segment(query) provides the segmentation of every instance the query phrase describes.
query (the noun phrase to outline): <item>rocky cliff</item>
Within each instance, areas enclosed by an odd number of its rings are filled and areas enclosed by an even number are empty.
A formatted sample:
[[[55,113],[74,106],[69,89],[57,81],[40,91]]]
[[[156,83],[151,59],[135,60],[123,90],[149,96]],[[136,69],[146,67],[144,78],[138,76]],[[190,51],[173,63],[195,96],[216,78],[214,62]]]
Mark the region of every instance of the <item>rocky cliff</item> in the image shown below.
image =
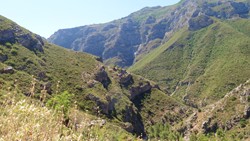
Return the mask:
[[[102,57],[106,64],[114,64],[123,67],[131,66],[134,62],[139,60],[141,56],[148,53],[151,50],[166,42],[172,35],[176,31],[183,27],[189,27],[190,30],[197,30],[205,27],[213,23],[213,19],[209,17],[216,17],[222,19],[226,19],[236,17],[240,17],[245,18],[249,17],[249,3],[243,2],[237,2],[225,0],[226,1],[217,1],[213,2],[197,0],[184,0],[173,6],[161,7],[143,8],[142,10],[135,12],[124,18],[103,24],[90,25],[68,29],[61,29],[54,33],[48,40],[52,43],[71,49],[85,52]]]

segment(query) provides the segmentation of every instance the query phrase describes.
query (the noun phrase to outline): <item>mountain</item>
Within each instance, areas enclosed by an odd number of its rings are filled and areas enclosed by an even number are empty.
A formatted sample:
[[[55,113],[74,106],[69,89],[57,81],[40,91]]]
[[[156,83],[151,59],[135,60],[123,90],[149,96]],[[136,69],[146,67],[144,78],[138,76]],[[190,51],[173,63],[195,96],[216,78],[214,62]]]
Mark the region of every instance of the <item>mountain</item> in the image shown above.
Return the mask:
[[[124,68],[129,67],[128,72],[140,75],[159,84],[160,89],[173,98],[192,109],[194,113],[187,117],[182,117],[177,124],[171,124],[171,130],[176,131],[186,140],[249,140],[249,88],[250,68],[250,0],[225,0],[221,1],[217,0],[210,1],[204,0],[183,0],[174,6],[146,8],[131,14],[127,17],[107,23],[59,30],[48,39],[51,42],[70,49],[91,53],[102,58],[103,62],[107,64],[117,65]],[[146,131],[150,137],[167,140],[168,137],[164,138],[164,133],[159,130],[168,131],[169,127],[164,124],[156,123]],[[166,123],[164,119],[162,123]]]
[[[100,58],[84,53],[71,51],[49,43],[39,36],[21,27],[7,18],[0,16],[0,84],[1,89],[0,102],[3,106],[1,108],[5,114],[0,114],[0,119],[11,119],[16,121],[16,123],[23,122],[18,125],[8,125],[6,122],[6,126],[17,127],[22,124],[19,130],[25,128],[25,121],[26,117],[35,118],[29,107],[33,107],[39,116],[51,111],[44,109],[43,111],[40,105],[54,108],[61,111],[64,115],[64,119],[63,123],[68,127],[62,129],[72,130],[68,126],[75,124],[74,128],[79,128],[78,134],[85,138],[83,134],[89,132],[88,127],[97,125],[96,130],[92,129],[90,134],[96,134],[96,138],[100,133],[108,140],[120,138],[126,139],[133,138],[137,135],[147,136],[147,131],[149,127],[159,122],[162,122],[174,125],[191,114],[193,109],[179,102],[167,95],[153,82],[142,77],[132,74],[121,68],[104,66],[100,61]],[[49,115],[46,120],[51,118],[52,125],[40,121],[36,124],[42,124],[48,126],[49,131],[61,115],[59,112],[59,117],[55,114]],[[4,138],[13,137],[10,131],[18,132],[14,130],[5,130],[2,125],[0,131]],[[12,115],[18,115],[21,111],[19,118],[10,117]],[[113,132],[113,128],[117,129],[118,134]],[[34,122],[27,122],[27,126]],[[74,110],[74,105],[79,108]],[[73,111],[72,115],[67,112]],[[104,133],[110,134],[105,137]],[[11,111],[3,107],[8,107]],[[87,127],[82,130],[82,126]],[[102,130],[98,125],[101,124]],[[67,134],[63,133],[60,137]],[[25,100],[25,102],[19,100]]]
[[[182,16],[182,14],[188,14],[186,13],[182,13],[181,10],[177,10],[177,6],[172,6],[170,7],[154,7],[152,8],[148,7],[141,10],[132,14],[127,17],[104,24],[91,25],[87,26],[79,27],[68,29],[63,29],[58,31],[50,37],[48,39],[49,42],[74,50],[78,51],[82,51],[98,56],[102,58],[106,64],[114,64],[123,67],[127,67],[132,65],[135,60],[145,53],[149,52],[151,49],[155,48],[160,45],[162,41],[166,38],[166,33],[176,29],[177,28],[176,24],[177,22],[181,28],[185,23],[181,23],[181,19],[170,15],[177,13],[176,16]]]
[[[193,15],[189,22],[189,25],[174,33],[172,37],[165,43],[148,54],[142,59],[133,65],[129,70],[134,73],[139,74],[149,79],[159,83],[166,92],[175,97],[194,107],[202,107],[221,98],[228,92],[240,84],[246,81],[250,76],[250,41],[249,35],[250,21],[246,15],[242,16],[236,15],[232,17],[228,15],[221,20],[218,15],[209,15],[206,13],[201,13],[197,15]],[[232,2],[227,2],[217,7],[214,3],[209,4],[214,6],[215,10],[227,4],[233,5]],[[201,25],[210,23],[205,27],[198,27]]]
[[[158,83],[168,94],[173,96],[193,107],[200,107],[217,100],[241,83],[245,81],[250,77],[249,70],[249,16],[250,2],[246,0],[240,1],[233,1],[229,0],[219,1],[193,0],[183,0],[174,6],[146,8],[131,14],[127,17],[104,24],[100,24],[59,30],[48,39],[51,42],[75,50],[79,50],[93,54],[102,58],[105,64],[111,64],[123,67],[130,67],[129,71],[145,77]]]
[[[250,71],[250,47],[249,0],[227,1],[184,0],[175,5],[164,7],[145,8],[126,17],[106,24],[93,25],[62,30],[51,36],[50,41],[59,41],[63,46],[68,44],[68,49],[49,43],[38,35],[32,33],[6,18],[0,16],[0,117],[1,122],[0,131],[1,139],[6,140],[40,140],[44,138],[51,140],[169,140],[249,140],[250,118],[250,89],[249,85]],[[74,50],[85,51],[94,55],[72,51]],[[102,61],[106,64],[111,64],[115,66],[105,66]],[[130,67],[128,71],[121,67]]]
[[[208,17],[210,16],[222,19],[230,19],[236,17],[248,17],[249,9],[249,1],[241,2],[225,0],[226,1],[217,1],[189,0],[184,0],[175,5],[163,7],[147,7],[128,16],[118,20],[103,24],[88,25],[80,27],[59,30],[49,37],[47,41],[73,50],[86,52],[100,57],[104,60],[105,64],[114,64],[123,67],[128,67],[139,60],[145,54],[169,40],[176,31],[191,24],[190,29],[199,29],[208,26],[214,21]],[[200,20],[198,25],[195,20]],[[203,16],[199,15],[203,13]]]

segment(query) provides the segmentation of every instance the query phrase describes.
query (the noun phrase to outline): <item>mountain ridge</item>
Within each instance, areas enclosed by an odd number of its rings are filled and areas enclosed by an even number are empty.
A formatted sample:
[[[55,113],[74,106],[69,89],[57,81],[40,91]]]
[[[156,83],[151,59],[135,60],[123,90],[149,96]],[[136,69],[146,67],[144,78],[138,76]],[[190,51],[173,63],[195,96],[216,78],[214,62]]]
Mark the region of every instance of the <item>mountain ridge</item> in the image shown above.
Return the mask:
[[[141,57],[149,52],[153,49],[168,41],[172,36],[173,33],[186,26],[188,26],[194,30],[205,27],[211,24],[212,19],[208,17],[212,16],[221,19],[225,19],[232,18],[237,15],[241,17],[249,17],[249,4],[247,1],[241,2],[227,0],[219,2],[215,1],[210,2],[204,1],[196,1],[189,0],[185,1],[181,1],[177,4],[171,6],[161,7],[144,8],[121,19],[102,24],[98,24],[63,30],[63,29],[56,32],[47,39],[51,42],[70,49],[87,52],[103,58],[105,64],[117,65],[123,67],[129,67],[134,63],[141,59]],[[199,24],[192,24],[192,21]]]

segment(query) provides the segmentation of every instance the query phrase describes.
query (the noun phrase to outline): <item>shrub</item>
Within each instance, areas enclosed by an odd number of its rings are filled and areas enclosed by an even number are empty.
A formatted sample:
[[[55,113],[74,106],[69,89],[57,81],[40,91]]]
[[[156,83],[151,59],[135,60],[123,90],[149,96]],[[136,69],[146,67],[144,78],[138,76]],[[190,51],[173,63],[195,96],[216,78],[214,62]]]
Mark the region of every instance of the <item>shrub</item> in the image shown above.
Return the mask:
[[[11,48],[12,45],[10,44],[12,43],[6,42],[5,45],[7,48]]]
[[[247,123],[246,119],[241,119],[240,122],[240,127],[242,128],[246,127]]]
[[[216,133],[219,138],[221,138],[225,137],[225,134],[223,130],[222,129],[218,129]]]
[[[11,52],[12,55],[17,55],[18,53],[19,52],[15,49],[12,49]]]
[[[172,131],[170,127],[170,125],[166,124],[159,123],[157,124],[156,124],[152,126],[148,129],[148,135],[150,139],[165,140],[179,140],[181,139],[181,135],[177,132]]]
[[[235,101],[237,98],[233,96],[233,97],[230,98],[231,101]]]
[[[71,99],[73,95],[69,93],[67,92],[69,91],[65,91],[61,94],[56,95],[49,100],[48,100],[46,105],[49,107],[50,107],[56,110],[56,111],[60,111],[63,112],[64,115],[67,116],[70,108],[71,100]]]

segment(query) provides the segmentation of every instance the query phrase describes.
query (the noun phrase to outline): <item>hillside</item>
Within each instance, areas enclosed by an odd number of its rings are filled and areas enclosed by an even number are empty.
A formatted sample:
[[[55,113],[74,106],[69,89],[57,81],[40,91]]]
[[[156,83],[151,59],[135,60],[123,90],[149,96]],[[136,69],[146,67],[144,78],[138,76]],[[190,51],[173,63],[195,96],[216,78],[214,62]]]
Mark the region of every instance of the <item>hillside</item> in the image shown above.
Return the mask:
[[[145,8],[121,19],[106,23],[59,30],[47,40],[62,46],[53,45],[41,37],[21,27],[7,18],[0,15],[0,122],[0,136],[0,140],[16,139],[31,140],[39,140],[43,137],[49,140],[150,140],[189,140],[193,141],[200,140],[249,140],[250,118],[249,98],[250,94],[250,12],[250,0],[215,0],[211,1],[203,0],[183,0],[174,6]]]
[[[1,101],[6,101],[13,98],[16,99],[8,105],[5,102],[1,102],[2,107],[6,107],[13,108],[13,111],[3,111],[2,118],[12,119],[11,115],[19,115],[15,109],[20,107],[19,101],[23,99],[34,100],[34,102],[23,102],[28,109],[23,109],[28,111],[30,106],[38,111],[46,112],[48,109],[42,109],[37,105],[42,105],[56,110],[60,110],[64,115],[63,123],[68,125],[76,119],[67,114],[76,104],[78,113],[80,113],[78,119],[82,122],[86,122],[81,120],[87,118],[81,114],[87,115],[88,121],[94,125],[99,124],[100,121],[105,121],[105,126],[106,130],[97,130],[95,134],[114,134],[113,126],[119,128],[120,134],[116,136],[110,136],[110,138],[120,138],[119,135],[131,138],[138,135],[147,136],[147,129],[160,121],[173,125],[192,114],[192,109],[178,102],[160,90],[158,86],[153,82],[139,76],[128,73],[126,70],[116,67],[111,67],[105,66],[100,62],[100,58],[84,53],[71,51],[48,43],[39,36],[19,26],[15,23],[1,16],[0,21],[0,81],[1,93],[0,97]],[[51,114],[52,122],[52,127],[58,119]],[[6,133],[6,137],[11,136],[12,131]],[[25,122],[20,119],[15,119],[19,122]],[[32,118],[35,115],[26,115]],[[16,129],[20,131],[22,127]],[[8,125],[12,127],[17,125]],[[24,114],[19,116],[25,116],[25,112]]]
[[[105,64],[117,65],[125,68],[132,65],[153,49],[165,43],[172,37],[175,32],[184,27],[188,26],[190,19],[193,19],[200,14],[204,14],[208,16],[212,16],[221,19],[230,19],[236,17],[240,17],[245,18],[249,17],[249,1],[231,1],[227,0],[223,1],[214,1],[192,0],[183,0],[175,5],[163,7],[147,7],[129,15],[129,16],[107,23],[103,24],[87,25],[85,26],[59,30],[48,38],[49,42],[62,46],[69,49],[86,52],[100,57],[103,59]],[[193,24],[192,27],[196,29],[205,27],[212,23],[205,21],[209,19],[202,19],[204,20],[200,25]]]
[[[194,107],[202,107],[223,97],[226,93],[230,91],[238,85],[246,81],[250,76],[250,49],[250,40],[249,35],[245,33],[249,31],[250,20],[238,18],[240,19],[222,21],[214,18],[214,24],[206,28],[195,31],[191,31],[185,28],[176,33],[168,42],[155,50],[131,67],[130,70],[135,73],[157,82],[164,88],[167,93],[185,102],[185,103]]]

